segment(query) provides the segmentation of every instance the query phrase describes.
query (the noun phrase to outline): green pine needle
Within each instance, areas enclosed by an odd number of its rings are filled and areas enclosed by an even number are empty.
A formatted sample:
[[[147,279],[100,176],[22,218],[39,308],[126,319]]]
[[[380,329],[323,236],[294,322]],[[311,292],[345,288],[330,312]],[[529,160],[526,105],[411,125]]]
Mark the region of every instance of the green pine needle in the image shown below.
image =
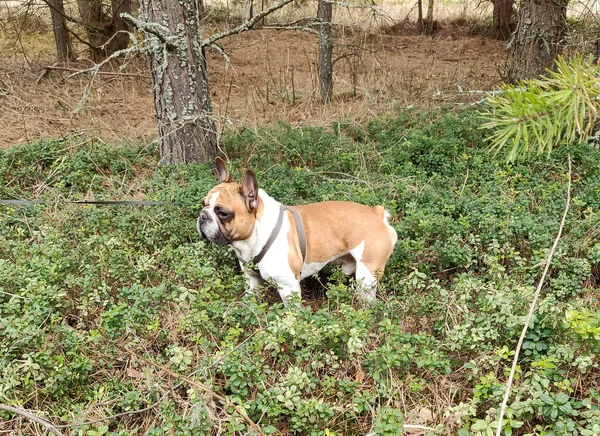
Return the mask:
[[[497,153],[506,148],[510,150],[507,158],[510,162],[528,157],[534,154],[550,153],[555,146],[572,144],[579,141],[586,141],[593,132],[598,116],[598,102],[600,98],[600,71],[593,63],[593,58],[581,55],[567,61],[560,56],[556,61],[556,71],[548,71],[547,75],[540,78],[521,82],[515,85],[504,85],[502,94],[490,95],[487,100],[489,109],[479,115],[485,121],[481,128],[492,130],[487,139],[490,144],[490,149]]]

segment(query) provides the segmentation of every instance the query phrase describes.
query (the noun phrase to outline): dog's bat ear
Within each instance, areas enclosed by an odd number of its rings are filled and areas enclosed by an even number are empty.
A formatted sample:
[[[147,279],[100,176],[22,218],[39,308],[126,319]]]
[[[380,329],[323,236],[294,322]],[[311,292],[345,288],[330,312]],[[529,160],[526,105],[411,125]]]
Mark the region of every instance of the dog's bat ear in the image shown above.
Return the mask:
[[[244,176],[242,183],[242,194],[245,200],[246,206],[249,212],[253,212],[257,208],[258,204],[258,183],[257,179],[255,175],[251,170],[247,170]]]
[[[215,162],[218,179],[219,184],[224,183],[233,182],[233,179],[231,177],[230,173],[224,160],[220,157],[216,157]]]

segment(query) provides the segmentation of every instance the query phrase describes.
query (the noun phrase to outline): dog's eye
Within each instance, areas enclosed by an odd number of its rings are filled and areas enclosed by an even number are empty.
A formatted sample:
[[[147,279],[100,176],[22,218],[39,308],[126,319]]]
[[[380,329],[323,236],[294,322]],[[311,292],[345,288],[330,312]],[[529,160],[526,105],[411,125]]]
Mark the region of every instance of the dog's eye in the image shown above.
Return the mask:
[[[234,218],[234,213],[221,209],[219,209],[215,211],[215,212],[220,221],[224,223],[229,221]]]

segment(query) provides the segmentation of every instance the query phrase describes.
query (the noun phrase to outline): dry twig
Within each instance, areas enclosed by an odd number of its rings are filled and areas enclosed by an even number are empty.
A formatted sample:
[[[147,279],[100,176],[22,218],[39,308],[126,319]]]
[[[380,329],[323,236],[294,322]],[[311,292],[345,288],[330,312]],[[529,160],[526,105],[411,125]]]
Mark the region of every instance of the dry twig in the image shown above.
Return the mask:
[[[496,436],[500,436],[502,429],[502,423],[508,401],[513,380],[516,369],[521,348],[539,296],[551,263],[551,261],[563,231],[566,218],[570,206],[571,192],[571,178],[572,168],[571,159],[569,155],[568,160],[568,168],[569,168],[566,206],[562,217],[557,235],[553,245],[547,257],[544,270],[537,287],[525,322],[519,339],[517,345],[510,372],[503,401],[501,407],[498,419],[498,425],[496,431]]]
[[[43,419],[24,409],[20,408],[13,407],[5,404],[0,403],[0,410],[3,410],[20,415],[43,426],[49,431],[53,432],[56,436],[64,436],[56,427],[47,421]]]
[[[259,21],[266,16],[288,4],[294,0],[281,0],[280,2],[254,16],[252,19],[244,21],[243,23],[236,27],[225,31],[214,34],[208,38],[201,41],[201,46],[211,46],[217,41],[228,36],[241,33],[252,29],[255,24]]]

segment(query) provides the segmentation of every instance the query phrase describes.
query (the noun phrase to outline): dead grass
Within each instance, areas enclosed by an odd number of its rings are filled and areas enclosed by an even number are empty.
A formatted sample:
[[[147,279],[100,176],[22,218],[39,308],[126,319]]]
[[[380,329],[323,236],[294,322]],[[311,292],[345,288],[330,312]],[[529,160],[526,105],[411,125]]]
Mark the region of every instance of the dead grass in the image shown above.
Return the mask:
[[[296,124],[327,124],[334,120],[363,120],[402,106],[430,107],[445,104],[471,103],[482,97],[468,92],[494,89],[500,82],[499,69],[504,60],[504,43],[473,34],[473,20],[464,18],[439,23],[439,31],[433,38],[416,35],[410,25],[372,14],[370,19],[378,22],[377,33],[364,31],[368,10],[339,10],[337,12],[354,25],[337,27],[334,74],[334,101],[325,107],[317,102],[316,37],[311,33],[268,29],[258,30],[226,39],[222,44],[231,57],[231,66],[226,70],[223,58],[213,50],[208,52],[209,76],[214,113],[220,129],[230,126],[254,126],[281,120]],[[74,75],[73,71],[49,70],[43,68],[54,63],[53,36],[47,31],[20,33],[6,26],[0,36],[0,104],[4,109],[0,115],[3,128],[0,134],[0,147],[51,136],[82,135],[96,137],[108,142],[133,143],[155,137],[156,131],[150,81],[145,58],[129,59],[123,71],[117,63],[107,67],[103,75],[95,80],[85,110],[74,116],[73,111],[79,103],[89,79],[87,75]],[[75,70],[91,66],[83,46],[78,48],[81,60],[67,68]],[[401,16],[405,11],[391,8],[388,12]],[[128,76],[115,75],[118,71]]]

